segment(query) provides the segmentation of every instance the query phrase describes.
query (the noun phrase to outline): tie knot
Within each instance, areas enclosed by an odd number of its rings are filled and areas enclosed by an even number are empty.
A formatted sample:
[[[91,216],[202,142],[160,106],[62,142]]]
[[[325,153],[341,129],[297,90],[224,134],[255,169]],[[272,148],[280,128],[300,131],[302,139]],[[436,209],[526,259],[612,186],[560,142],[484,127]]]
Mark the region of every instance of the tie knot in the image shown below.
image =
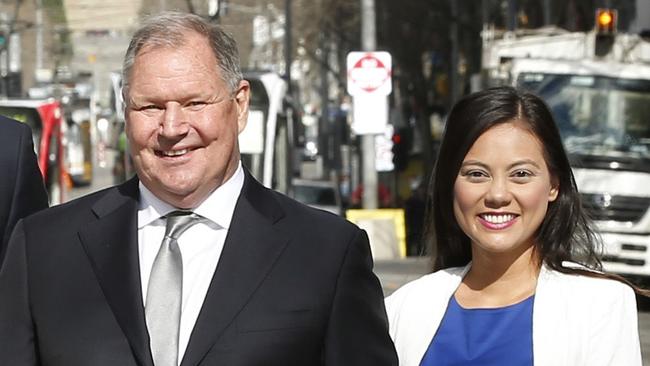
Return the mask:
[[[175,240],[185,231],[195,224],[204,220],[204,218],[190,211],[174,211],[165,216],[167,219],[165,236],[171,238]]]

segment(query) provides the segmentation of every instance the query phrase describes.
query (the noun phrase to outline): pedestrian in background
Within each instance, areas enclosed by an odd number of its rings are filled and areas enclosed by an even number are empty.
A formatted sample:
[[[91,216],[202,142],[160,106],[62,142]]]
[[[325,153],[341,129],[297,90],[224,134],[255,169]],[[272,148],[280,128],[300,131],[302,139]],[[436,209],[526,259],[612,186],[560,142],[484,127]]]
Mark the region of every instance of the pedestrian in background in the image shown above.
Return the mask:
[[[0,115],[0,233],[1,242],[0,251],[0,265],[2,264],[7,245],[12,231],[18,220],[41,209],[48,207],[48,200],[42,176],[39,169],[34,149],[31,129],[27,125]]]
[[[407,255],[412,256],[423,256],[426,254],[424,245],[423,244],[423,237],[424,217],[426,205],[426,184],[422,183],[419,181],[412,183],[411,195],[408,197],[404,203],[404,210],[406,234],[407,251]]]
[[[305,206],[259,184],[241,164],[237,136],[246,126],[251,85],[242,78],[235,41],[217,25],[193,14],[165,13],[151,18],[135,33],[126,54],[123,69],[126,124],[129,146],[137,176],[121,185],[92,194],[31,216],[18,225],[9,247],[6,266],[0,277],[0,365],[98,366],[259,365],[396,366],[398,361],[389,335],[381,285],[372,271],[372,258],[366,233],[341,217]]]
[[[635,294],[633,288],[616,275],[602,273],[597,251],[598,240],[583,209],[566,152],[550,111],[540,98],[509,87],[501,87],[476,93],[459,101],[450,113],[428,194],[427,238],[433,243],[434,272],[404,286],[386,300],[391,333],[402,365],[532,365],[541,366],[610,365],[641,365]]]

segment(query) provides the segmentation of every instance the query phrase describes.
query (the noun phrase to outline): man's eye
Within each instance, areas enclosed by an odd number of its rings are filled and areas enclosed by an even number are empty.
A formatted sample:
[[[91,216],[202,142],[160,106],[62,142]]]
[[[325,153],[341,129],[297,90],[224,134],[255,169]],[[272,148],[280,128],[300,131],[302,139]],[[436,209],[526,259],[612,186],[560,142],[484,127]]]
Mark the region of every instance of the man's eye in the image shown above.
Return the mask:
[[[186,108],[187,108],[191,110],[196,110],[201,108],[205,106],[207,103],[203,101],[193,101],[186,104]]]
[[[138,110],[159,110],[162,108],[156,105],[145,105],[140,107],[139,106]]]

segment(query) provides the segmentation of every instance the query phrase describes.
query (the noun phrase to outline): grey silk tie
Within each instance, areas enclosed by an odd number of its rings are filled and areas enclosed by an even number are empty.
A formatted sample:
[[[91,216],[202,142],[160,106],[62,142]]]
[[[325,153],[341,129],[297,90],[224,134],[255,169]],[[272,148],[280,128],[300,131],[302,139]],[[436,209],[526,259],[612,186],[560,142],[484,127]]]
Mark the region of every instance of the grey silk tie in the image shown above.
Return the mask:
[[[145,313],[150,339],[150,345],[155,366],[178,366],[178,344],[182,299],[182,259],[177,240],[183,232],[193,225],[205,219],[191,212],[185,211],[174,211],[167,215],[167,219],[165,236],[153,264],[149,280],[146,300]]]

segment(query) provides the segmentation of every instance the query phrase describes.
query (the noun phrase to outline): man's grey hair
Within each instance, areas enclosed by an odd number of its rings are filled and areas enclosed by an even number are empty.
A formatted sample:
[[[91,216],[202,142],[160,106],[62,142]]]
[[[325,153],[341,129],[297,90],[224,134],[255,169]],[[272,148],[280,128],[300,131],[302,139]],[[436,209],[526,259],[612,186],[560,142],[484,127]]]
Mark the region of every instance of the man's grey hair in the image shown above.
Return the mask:
[[[170,47],[179,47],[183,45],[189,33],[196,33],[206,38],[216,59],[219,74],[228,87],[231,94],[237,90],[239,84],[243,77],[240,67],[240,61],[236,43],[233,37],[218,25],[209,22],[200,16],[189,13],[175,12],[164,12],[147,18],[133,36],[125,55],[122,68],[122,93],[125,101],[128,105],[128,91],[130,78],[135,59],[141,50],[145,48]]]

